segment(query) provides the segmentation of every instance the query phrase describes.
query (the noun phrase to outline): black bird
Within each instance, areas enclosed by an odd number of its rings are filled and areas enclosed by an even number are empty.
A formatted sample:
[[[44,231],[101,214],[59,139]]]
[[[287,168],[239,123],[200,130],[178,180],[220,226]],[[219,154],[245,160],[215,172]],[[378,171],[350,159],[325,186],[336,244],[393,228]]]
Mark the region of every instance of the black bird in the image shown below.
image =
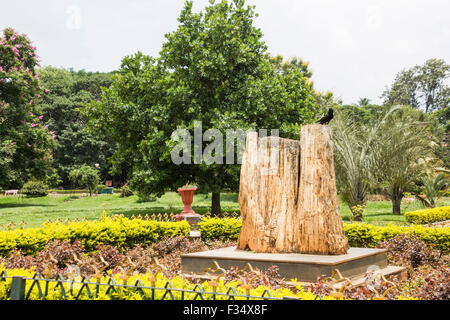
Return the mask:
[[[333,109],[331,108],[329,108],[328,113],[319,120],[320,124],[325,125],[329,123],[333,118]]]

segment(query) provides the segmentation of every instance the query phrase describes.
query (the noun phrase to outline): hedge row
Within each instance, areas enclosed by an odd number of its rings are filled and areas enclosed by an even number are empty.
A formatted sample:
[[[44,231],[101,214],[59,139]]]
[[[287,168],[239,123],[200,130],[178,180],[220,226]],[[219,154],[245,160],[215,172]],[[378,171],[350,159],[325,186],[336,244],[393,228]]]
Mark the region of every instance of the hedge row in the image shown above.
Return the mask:
[[[415,211],[407,212],[404,215],[407,221],[411,223],[419,224],[423,224],[436,222],[440,221],[449,220],[450,218],[450,205],[445,207],[440,207]]]
[[[48,241],[56,239],[61,240],[68,239],[72,241],[79,239],[88,252],[94,250],[99,243],[117,246],[121,250],[133,247],[138,244],[148,245],[157,241],[163,237],[188,236],[190,229],[189,225],[186,221],[176,222],[164,222],[151,220],[131,219],[116,217],[104,217],[96,221],[72,222],[67,224],[57,223],[50,223],[41,228],[19,229],[0,232],[0,255],[7,255],[15,248],[19,249],[25,254],[34,254],[42,250]],[[359,247],[374,247],[380,242],[401,234],[407,233],[416,235],[420,239],[445,253],[449,253],[450,243],[450,227],[433,228],[417,225],[408,227],[391,225],[382,227],[361,223],[344,224],[343,227],[350,246]],[[216,240],[237,239],[242,225],[241,219],[235,218],[204,218],[199,224],[202,240]]]
[[[203,240],[237,240],[240,231],[242,226],[242,221],[238,218],[226,218],[208,217],[204,217],[198,224],[200,233]]]
[[[147,245],[157,241],[163,237],[184,236],[188,236],[190,229],[188,222],[184,221],[178,222],[163,222],[150,220],[136,219],[130,219],[115,216],[117,217],[103,217],[99,220],[93,221],[72,222],[67,224],[59,223],[58,222],[45,224],[42,228],[19,229],[4,231],[0,232],[0,255],[7,255],[15,248],[19,249],[25,254],[34,254],[42,250],[48,241],[56,239],[61,240],[68,239],[72,241],[79,239],[88,252],[95,250],[96,246],[101,243],[117,246],[121,250],[132,247],[138,244]]]
[[[450,227],[435,228],[429,227],[425,227],[418,225],[409,227],[392,225],[384,226],[375,226],[370,224],[360,223],[354,223],[350,224],[344,223],[343,227],[350,246],[355,247],[375,247],[379,242],[387,240],[398,235],[407,233],[415,235],[428,244],[440,250],[444,253],[448,253],[450,246]],[[237,240],[242,224],[241,220],[236,218],[208,218],[202,220],[199,224],[202,239],[219,240],[230,239]]]
[[[344,231],[347,237],[350,246],[361,247],[375,247],[380,241],[385,241],[401,234],[409,234],[417,236],[421,240],[445,254],[449,252],[450,248],[450,227],[432,228],[434,227],[425,227],[420,225],[406,226],[398,226],[394,225],[382,226],[375,226],[370,224],[356,223],[348,224],[344,223]]]

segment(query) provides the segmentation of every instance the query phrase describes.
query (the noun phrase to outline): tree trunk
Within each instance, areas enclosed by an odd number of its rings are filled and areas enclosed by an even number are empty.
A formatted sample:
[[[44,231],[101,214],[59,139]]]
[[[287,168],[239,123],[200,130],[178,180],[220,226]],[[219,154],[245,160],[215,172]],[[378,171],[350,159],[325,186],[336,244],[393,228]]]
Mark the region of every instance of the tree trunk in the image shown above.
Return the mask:
[[[238,248],[261,252],[276,253],[346,254],[348,247],[348,243],[344,233],[337,195],[330,127],[321,125],[309,125],[301,127],[301,141],[272,137],[258,138],[257,132],[247,134],[246,149],[242,161],[240,183],[239,201],[242,220],[242,227],[238,241]]]
[[[220,216],[221,212],[220,197],[220,192],[212,192],[211,209],[211,215],[214,216]]]
[[[393,207],[393,211],[392,211],[394,215],[401,215],[401,203],[403,196],[403,191],[401,187],[396,184],[395,183],[392,187],[391,192],[391,199]]]
[[[393,214],[396,215],[401,215],[401,201],[403,196],[401,192],[400,194],[394,193],[392,196]]]

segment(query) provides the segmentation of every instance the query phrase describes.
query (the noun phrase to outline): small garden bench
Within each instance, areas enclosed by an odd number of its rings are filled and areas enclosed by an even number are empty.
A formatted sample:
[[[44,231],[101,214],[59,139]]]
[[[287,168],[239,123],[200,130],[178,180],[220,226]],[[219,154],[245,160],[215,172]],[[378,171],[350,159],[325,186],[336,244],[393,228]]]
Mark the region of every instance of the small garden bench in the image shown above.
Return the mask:
[[[18,194],[18,190],[8,190],[6,191],[5,192],[5,196],[8,195],[16,195]]]

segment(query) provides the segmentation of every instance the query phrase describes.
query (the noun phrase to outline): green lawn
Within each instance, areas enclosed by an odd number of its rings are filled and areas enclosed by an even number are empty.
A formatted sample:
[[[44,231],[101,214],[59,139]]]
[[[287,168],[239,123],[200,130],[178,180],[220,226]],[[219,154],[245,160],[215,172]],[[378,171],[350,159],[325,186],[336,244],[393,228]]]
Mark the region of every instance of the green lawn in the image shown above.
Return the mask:
[[[69,196],[71,195],[50,196],[39,198],[22,198],[10,196],[6,197],[0,196],[0,225],[6,226],[11,221],[18,225],[22,220],[26,223],[25,227],[38,227],[48,219],[54,220],[59,219],[63,220],[79,218],[98,219],[105,208],[108,214],[123,214],[128,217],[139,214],[143,215],[155,213],[180,213],[183,207],[179,193],[169,192],[162,197],[153,202],[145,202],[139,203],[136,196],[122,198],[118,195],[100,195],[91,197]],[[383,225],[392,222],[400,224],[406,223],[404,217],[392,215],[391,201],[378,201],[376,202],[368,202],[364,221],[379,225]],[[222,193],[221,198],[222,212],[238,212],[238,193]],[[203,214],[210,211],[211,199],[211,194],[195,194],[194,198],[193,207],[196,212]],[[351,214],[349,208],[341,202],[341,213],[344,221],[350,222]],[[407,211],[417,210],[422,207],[415,201],[408,207]],[[437,202],[439,206],[450,205],[450,197]]]
[[[143,202],[139,203],[137,197],[133,196],[126,198],[122,198],[118,195],[99,195],[91,197],[83,196],[84,197],[66,195],[50,196],[39,198],[22,198],[11,196],[0,196],[0,225],[5,226],[12,221],[17,225],[23,220],[26,224],[25,227],[38,227],[48,219],[53,220],[60,219],[62,220],[79,218],[97,219],[102,215],[103,209],[106,209],[108,215],[117,214],[123,214],[128,217],[141,214],[142,215],[156,213],[178,213],[182,211],[183,207],[180,195],[174,192],[170,192],[153,202]],[[211,203],[211,194],[196,194],[194,197],[193,209],[197,212],[203,214],[210,211]],[[224,193],[221,198],[221,204],[224,212],[239,211],[239,207],[237,203],[238,194]]]
[[[385,225],[390,223],[399,224],[407,224],[407,223],[403,215],[392,215],[392,205],[391,201],[369,201],[366,206],[365,216],[363,221],[376,225]],[[411,203],[404,201],[402,202],[401,209],[402,212],[420,210],[425,208],[416,200]],[[340,207],[343,220],[350,223],[351,216],[351,212],[348,206],[341,201],[341,205]],[[444,198],[437,201],[437,206],[450,206],[450,198]]]

